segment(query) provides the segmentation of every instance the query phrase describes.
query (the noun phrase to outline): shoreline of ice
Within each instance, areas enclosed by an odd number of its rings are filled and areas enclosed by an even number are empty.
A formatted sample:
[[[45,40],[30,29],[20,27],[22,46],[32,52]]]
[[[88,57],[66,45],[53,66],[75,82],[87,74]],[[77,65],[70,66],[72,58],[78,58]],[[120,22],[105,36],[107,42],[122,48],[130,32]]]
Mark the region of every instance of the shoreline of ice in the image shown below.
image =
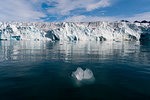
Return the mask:
[[[1,22],[0,25],[0,40],[30,40],[39,41],[43,40],[54,41],[60,40],[61,41],[72,41],[85,40],[107,41],[145,41],[150,40],[150,24],[148,23],[140,23],[120,22],[75,22],[64,22],[60,23],[56,22],[43,22],[27,23],[23,22],[17,23],[18,22],[9,23]]]

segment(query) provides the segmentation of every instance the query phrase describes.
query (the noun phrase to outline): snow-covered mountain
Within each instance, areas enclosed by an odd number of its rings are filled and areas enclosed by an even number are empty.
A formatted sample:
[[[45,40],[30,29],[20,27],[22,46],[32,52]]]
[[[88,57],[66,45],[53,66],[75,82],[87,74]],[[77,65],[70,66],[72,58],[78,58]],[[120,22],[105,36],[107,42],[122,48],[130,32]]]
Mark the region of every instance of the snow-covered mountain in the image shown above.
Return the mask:
[[[92,40],[101,41],[106,40],[111,41],[134,40],[146,40],[150,39],[150,25],[149,23],[141,24],[143,23],[139,23],[119,22],[82,22],[78,23],[70,22],[61,22],[63,23],[52,22],[30,23],[16,23],[12,22],[14,23],[0,23],[0,39],[3,40]]]

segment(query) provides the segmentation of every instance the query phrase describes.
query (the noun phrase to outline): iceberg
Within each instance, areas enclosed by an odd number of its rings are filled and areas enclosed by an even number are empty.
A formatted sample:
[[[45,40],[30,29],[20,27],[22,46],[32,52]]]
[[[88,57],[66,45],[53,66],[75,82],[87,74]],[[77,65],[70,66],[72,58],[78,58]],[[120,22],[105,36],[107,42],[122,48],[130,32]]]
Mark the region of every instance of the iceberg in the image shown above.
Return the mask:
[[[72,73],[72,77],[73,77],[80,81],[85,80],[89,80],[93,78],[94,76],[93,77],[93,73],[90,69],[86,68],[84,71],[82,68],[78,67],[76,71]]]
[[[84,70],[80,67],[78,67],[76,71],[72,72],[73,83],[75,87],[80,87],[84,85],[89,85],[94,83],[95,82],[95,78],[92,71],[91,70],[87,68]]]
[[[0,40],[38,40],[63,41],[82,41],[86,40],[91,41],[91,40],[100,41],[145,41],[150,40],[150,24],[148,23],[144,24],[140,23],[120,22],[34,22],[30,23],[24,22],[12,22],[8,23],[2,22],[0,24]]]

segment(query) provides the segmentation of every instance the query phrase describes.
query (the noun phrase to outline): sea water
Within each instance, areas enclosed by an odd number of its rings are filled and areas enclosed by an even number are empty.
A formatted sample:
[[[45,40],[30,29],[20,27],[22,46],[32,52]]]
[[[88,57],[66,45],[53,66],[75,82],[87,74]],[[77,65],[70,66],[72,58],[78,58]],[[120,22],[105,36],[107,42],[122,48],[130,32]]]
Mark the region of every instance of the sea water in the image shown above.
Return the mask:
[[[137,42],[133,41],[127,42],[128,41],[120,42],[122,41],[117,42],[113,41],[109,42],[107,41],[101,42],[97,41],[77,41],[72,42],[64,41],[60,42],[28,41],[0,41],[0,100],[150,100],[150,42]],[[87,80],[82,82],[77,80],[75,81],[71,74],[79,67],[80,67],[84,70],[88,68],[92,71],[94,78],[92,82]]]

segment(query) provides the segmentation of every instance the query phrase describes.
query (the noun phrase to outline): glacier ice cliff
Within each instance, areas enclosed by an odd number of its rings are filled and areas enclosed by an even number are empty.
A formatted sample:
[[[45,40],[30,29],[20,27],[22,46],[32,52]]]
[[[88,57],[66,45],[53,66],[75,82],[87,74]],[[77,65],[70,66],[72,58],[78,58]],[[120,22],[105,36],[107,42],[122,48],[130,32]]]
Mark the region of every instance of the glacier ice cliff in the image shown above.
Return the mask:
[[[21,25],[18,24],[20,23],[0,23],[0,39],[3,40],[44,40],[49,39],[45,37],[46,34],[47,33],[43,31],[39,29],[38,30],[35,26],[29,25],[30,26],[26,25],[22,25],[20,22]]]
[[[119,22],[75,22],[77,23],[71,22],[36,22],[30,23],[24,22],[16,23],[18,22],[7,23],[1,22],[0,25],[0,39],[3,40],[54,40],[52,41],[58,40],[62,41],[67,40],[65,41],[72,40],[87,40],[106,41],[104,40],[113,41],[130,41],[134,40],[137,41],[142,40],[140,41],[150,40],[150,24],[148,23],[142,24],[144,23],[139,23]]]

